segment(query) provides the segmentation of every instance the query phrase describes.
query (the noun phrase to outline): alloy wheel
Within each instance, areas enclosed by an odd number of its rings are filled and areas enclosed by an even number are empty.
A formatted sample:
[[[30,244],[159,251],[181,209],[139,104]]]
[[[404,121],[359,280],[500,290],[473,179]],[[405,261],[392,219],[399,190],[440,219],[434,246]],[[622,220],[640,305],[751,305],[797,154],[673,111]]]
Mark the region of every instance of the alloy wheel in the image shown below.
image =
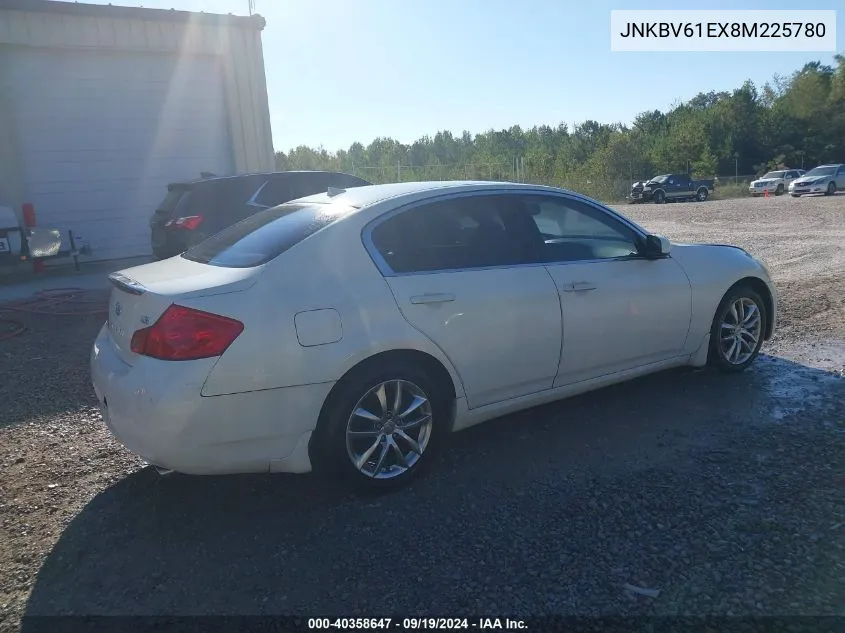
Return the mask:
[[[413,468],[422,456],[430,442],[432,430],[432,408],[429,398],[420,387],[411,382],[403,380],[388,380],[380,383],[370,389],[356,404],[347,422],[346,433],[347,454],[355,468],[365,476],[375,479],[390,479],[398,476]]]
[[[720,328],[720,351],[725,361],[733,365],[741,365],[754,355],[762,333],[762,315],[759,307],[752,299],[745,297],[734,299],[724,316]]]

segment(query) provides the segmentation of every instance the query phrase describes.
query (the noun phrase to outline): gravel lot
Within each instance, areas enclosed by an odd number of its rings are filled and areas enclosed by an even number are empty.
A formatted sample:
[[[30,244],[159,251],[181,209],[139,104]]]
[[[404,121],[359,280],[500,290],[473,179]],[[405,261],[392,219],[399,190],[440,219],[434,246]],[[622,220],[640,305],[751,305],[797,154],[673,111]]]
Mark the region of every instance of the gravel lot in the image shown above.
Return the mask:
[[[78,614],[357,614],[512,615],[571,614],[845,614],[845,342],[845,195],[830,198],[770,198],[620,207],[622,212],[677,241],[729,242],[745,247],[766,261],[781,291],[780,331],[753,369],[740,376],[718,376],[705,371],[672,371],[504,418],[458,434],[429,472],[400,494],[361,500],[308,476],[159,477],[110,438],[98,414],[87,372],[87,353],[103,317],[27,316],[27,332],[0,345],[0,625],[13,630],[25,615]],[[651,598],[625,588],[626,584],[660,591]]]

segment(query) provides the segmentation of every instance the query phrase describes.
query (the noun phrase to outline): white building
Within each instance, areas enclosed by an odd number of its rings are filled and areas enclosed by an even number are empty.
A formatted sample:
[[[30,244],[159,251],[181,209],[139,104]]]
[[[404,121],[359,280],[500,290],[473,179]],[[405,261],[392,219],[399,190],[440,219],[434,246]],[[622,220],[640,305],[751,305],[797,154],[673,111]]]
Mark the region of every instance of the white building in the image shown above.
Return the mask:
[[[34,204],[38,226],[73,230],[92,247],[92,260],[143,255],[150,253],[149,218],[172,181],[197,179],[203,171],[220,175],[273,170],[274,161],[261,40],[265,20],[259,16],[246,17],[40,0],[0,0],[0,205],[12,206],[20,214],[23,202]]]

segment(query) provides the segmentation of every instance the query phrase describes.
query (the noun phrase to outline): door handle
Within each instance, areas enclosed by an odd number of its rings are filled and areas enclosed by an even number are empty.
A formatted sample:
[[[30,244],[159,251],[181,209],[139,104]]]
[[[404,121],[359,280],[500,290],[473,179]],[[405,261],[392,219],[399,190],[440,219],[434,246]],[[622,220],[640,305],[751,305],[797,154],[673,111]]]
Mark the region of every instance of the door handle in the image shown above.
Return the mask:
[[[454,301],[456,297],[452,294],[444,293],[433,293],[429,294],[417,295],[409,297],[412,304],[425,304],[442,303]]]
[[[582,292],[595,290],[597,286],[590,282],[575,282],[566,285],[562,288],[566,292]]]

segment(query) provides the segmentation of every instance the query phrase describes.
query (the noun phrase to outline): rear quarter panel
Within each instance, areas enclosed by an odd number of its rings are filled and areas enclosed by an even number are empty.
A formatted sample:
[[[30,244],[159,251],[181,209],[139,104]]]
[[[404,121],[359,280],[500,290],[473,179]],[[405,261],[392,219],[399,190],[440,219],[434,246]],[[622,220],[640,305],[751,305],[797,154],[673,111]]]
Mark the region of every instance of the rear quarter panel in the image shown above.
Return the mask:
[[[336,381],[357,363],[377,353],[397,349],[412,349],[428,353],[440,361],[451,373],[458,397],[463,395],[460,380],[445,355],[429,340],[405,321],[387,284],[363,246],[360,234],[363,223],[353,215],[308,238],[267,264],[254,287],[245,292],[191,301],[194,307],[228,314],[244,322],[245,330],[219,360],[204,385],[203,395],[216,395]],[[313,336],[322,336],[325,331],[325,344],[314,344]],[[302,322],[309,324],[308,332],[303,332]]]

